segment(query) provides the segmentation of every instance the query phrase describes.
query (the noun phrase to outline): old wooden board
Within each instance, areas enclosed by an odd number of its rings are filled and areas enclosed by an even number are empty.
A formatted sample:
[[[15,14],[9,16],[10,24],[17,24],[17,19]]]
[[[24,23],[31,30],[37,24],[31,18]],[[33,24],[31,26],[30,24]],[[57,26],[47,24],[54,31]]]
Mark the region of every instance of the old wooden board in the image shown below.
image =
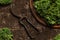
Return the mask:
[[[46,27],[42,25],[36,20],[32,14],[32,13],[29,7],[29,0],[13,0],[13,3],[11,5],[5,6],[1,7],[3,6],[0,6],[0,28],[7,27],[11,29],[13,33],[14,37],[12,38],[15,40],[52,40],[52,39],[55,35],[60,33],[60,30],[58,29],[54,29],[47,27]],[[18,23],[18,19],[13,16],[9,11],[9,8],[13,5],[12,9],[13,13],[17,15],[17,16],[26,17],[27,19],[32,25],[33,26],[37,29],[38,29],[38,32],[35,31],[34,28],[32,28],[30,24],[26,23],[25,20],[23,18],[23,22],[26,24],[23,25],[26,25],[27,29],[28,30],[30,35],[31,35],[33,39],[32,39],[27,35],[26,31],[22,25]]]

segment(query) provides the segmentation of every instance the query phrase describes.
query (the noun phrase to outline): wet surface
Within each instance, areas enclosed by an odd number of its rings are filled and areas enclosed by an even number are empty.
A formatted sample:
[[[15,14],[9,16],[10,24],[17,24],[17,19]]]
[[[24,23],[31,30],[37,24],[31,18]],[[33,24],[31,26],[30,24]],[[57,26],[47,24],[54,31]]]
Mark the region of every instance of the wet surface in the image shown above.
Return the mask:
[[[7,27],[10,28],[12,31],[14,36],[13,38],[14,38],[14,40],[52,40],[52,39],[55,35],[60,33],[60,30],[59,29],[52,29],[52,28],[49,28],[42,25],[33,17],[32,13],[29,7],[29,0],[13,0],[13,3],[11,5],[5,6],[4,7],[0,7],[0,28]],[[29,21],[29,23],[27,23],[27,21],[25,21],[25,19],[23,19],[21,22],[23,23],[24,26],[26,27],[26,29],[21,24],[19,24],[18,19],[15,17],[10,13],[9,8],[11,8],[12,11],[16,15],[20,17],[23,18],[23,17],[26,17],[27,20]],[[34,26],[38,31],[35,30],[32,26]],[[27,34],[26,29],[28,30],[28,34]],[[30,38],[30,36],[33,38]],[[29,23],[31,23],[29,24]],[[31,25],[33,25],[31,26]],[[29,36],[29,35],[31,35]]]

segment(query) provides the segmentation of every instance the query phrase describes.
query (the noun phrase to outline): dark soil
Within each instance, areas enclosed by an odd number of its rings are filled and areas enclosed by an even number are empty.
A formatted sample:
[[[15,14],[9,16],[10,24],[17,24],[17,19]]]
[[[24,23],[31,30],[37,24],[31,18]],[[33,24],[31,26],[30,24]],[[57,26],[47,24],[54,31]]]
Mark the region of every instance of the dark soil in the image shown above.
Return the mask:
[[[13,37],[14,40],[52,40],[52,39],[55,35],[60,33],[60,30],[59,29],[52,29],[53,28],[46,27],[42,25],[33,17],[32,13],[29,7],[29,0],[13,0],[13,3],[11,5],[8,5],[8,6],[0,6],[0,28],[7,27],[10,28],[13,33],[14,37]],[[18,23],[18,19],[15,17],[10,13],[9,8],[11,8],[12,12],[16,15],[22,18],[24,17],[26,17],[26,19],[29,21],[29,23],[25,19],[22,20],[24,26],[26,26],[27,29],[28,31],[28,33],[26,32],[26,29],[21,24]],[[35,27],[36,29],[32,28]],[[29,23],[31,23],[30,25]],[[38,29],[37,31],[36,29]],[[31,25],[31,24],[33,24]],[[34,26],[32,27],[32,26]],[[29,35],[31,35],[29,36]],[[28,34],[29,33],[29,34]],[[31,37],[30,37],[31,36]]]

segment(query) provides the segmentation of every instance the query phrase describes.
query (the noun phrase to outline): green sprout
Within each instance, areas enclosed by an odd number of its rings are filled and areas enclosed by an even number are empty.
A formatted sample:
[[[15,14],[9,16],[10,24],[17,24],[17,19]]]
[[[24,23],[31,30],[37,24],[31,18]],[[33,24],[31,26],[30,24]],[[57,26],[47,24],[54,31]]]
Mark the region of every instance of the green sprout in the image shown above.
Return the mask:
[[[6,5],[11,3],[13,1],[11,0],[0,0],[0,4],[2,5]]]
[[[13,38],[13,35],[10,30],[11,29],[5,28],[1,28],[0,31],[0,40],[13,40],[12,36]]]

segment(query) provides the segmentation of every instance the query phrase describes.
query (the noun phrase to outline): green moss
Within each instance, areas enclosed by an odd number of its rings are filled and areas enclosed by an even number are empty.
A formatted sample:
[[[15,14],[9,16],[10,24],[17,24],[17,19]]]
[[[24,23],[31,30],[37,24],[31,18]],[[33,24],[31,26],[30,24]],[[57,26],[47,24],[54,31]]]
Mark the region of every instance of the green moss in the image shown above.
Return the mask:
[[[36,0],[34,3],[34,7],[35,7],[39,15],[43,17],[47,23],[51,25],[56,24],[60,24],[60,0],[54,0],[56,1],[48,0]]]
[[[11,0],[0,0],[0,4],[2,5],[6,5],[11,3],[13,1]]]
[[[13,36],[10,30],[11,29],[6,28],[2,28],[1,30],[0,28],[0,40],[14,40],[12,38]]]

